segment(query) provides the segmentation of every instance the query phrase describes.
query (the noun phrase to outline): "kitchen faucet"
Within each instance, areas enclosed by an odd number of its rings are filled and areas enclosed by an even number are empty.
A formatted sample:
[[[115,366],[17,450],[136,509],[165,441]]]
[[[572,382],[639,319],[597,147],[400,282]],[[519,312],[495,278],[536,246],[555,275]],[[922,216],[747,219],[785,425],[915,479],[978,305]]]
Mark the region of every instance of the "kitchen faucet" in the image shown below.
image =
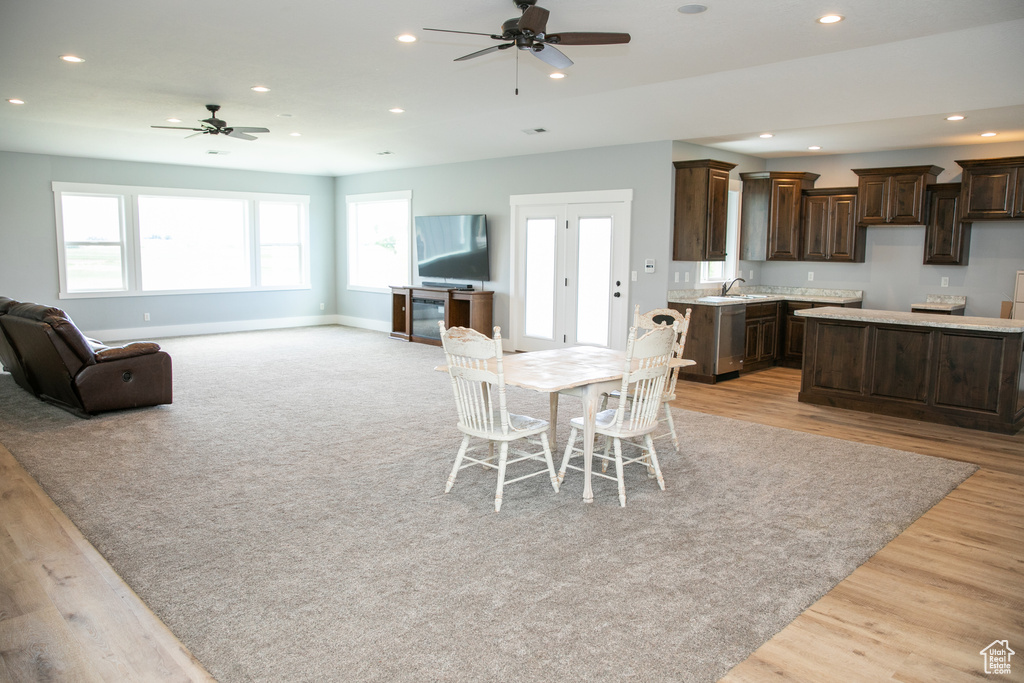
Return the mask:
[[[721,296],[727,296],[729,289],[737,282],[747,282],[742,278],[735,278],[733,281],[727,284],[723,283],[721,292]]]

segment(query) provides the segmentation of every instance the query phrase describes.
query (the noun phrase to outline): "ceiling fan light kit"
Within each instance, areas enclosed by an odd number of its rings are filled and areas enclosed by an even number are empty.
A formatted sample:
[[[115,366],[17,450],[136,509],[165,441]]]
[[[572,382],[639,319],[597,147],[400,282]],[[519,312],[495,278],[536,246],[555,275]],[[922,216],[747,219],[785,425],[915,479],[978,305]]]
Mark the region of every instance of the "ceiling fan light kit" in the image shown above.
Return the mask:
[[[226,121],[216,117],[221,105],[209,104],[205,107],[210,113],[210,117],[199,122],[205,125],[199,128],[193,127],[171,126],[151,126],[152,128],[194,131],[193,135],[185,136],[188,138],[203,134],[216,135],[222,135],[247,140],[257,140],[253,133],[270,133],[269,129],[262,127],[228,127]]]

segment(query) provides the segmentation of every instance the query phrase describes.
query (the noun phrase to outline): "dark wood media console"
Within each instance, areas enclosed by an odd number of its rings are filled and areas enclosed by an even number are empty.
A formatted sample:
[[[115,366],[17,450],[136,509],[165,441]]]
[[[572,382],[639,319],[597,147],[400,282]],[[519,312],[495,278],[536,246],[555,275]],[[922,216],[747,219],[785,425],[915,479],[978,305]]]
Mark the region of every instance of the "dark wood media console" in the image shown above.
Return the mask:
[[[458,326],[471,328],[490,337],[493,332],[493,292],[432,287],[402,287],[392,286],[392,325],[391,338],[441,346],[440,335],[437,323],[443,321],[446,328]]]
[[[800,401],[997,432],[1014,433],[1024,427],[1024,321],[883,311],[825,308],[798,312],[806,321]]]

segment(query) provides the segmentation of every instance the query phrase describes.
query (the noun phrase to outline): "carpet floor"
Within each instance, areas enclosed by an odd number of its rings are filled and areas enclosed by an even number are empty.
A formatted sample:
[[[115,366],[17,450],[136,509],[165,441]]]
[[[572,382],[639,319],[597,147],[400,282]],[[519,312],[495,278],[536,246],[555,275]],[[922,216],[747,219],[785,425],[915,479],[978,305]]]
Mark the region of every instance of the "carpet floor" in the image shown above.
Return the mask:
[[[440,348],[392,341],[379,333],[337,326],[162,340],[174,363],[174,405],[80,419],[36,400],[0,373],[0,439],[132,588],[220,681],[605,681],[714,681],[752,652],[969,476],[972,465],[681,410],[674,413],[683,444],[680,455],[663,445],[659,451],[668,489],[662,493],[641,467],[627,469],[627,507],[619,508],[614,482],[595,479],[595,503],[582,503],[582,474],[570,471],[558,495],[543,476],[507,486],[501,513],[493,513],[494,471],[464,469],[450,495],[442,492],[460,439],[447,375],[432,369],[444,361]],[[547,417],[547,396],[510,387],[510,406],[517,412]],[[579,403],[563,397],[559,433],[562,446]]]

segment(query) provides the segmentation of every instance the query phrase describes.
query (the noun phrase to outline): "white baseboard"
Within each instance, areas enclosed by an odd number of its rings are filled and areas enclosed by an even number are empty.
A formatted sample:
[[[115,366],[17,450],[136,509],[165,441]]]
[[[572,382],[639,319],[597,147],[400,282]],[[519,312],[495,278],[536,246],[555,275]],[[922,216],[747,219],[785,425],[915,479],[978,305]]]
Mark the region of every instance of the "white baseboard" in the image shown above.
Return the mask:
[[[95,330],[82,330],[85,335],[105,342],[199,335],[325,325],[342,325],[386,332],[390,331],[390,324],[384,321],[336,315],[324,315],[322,316],[306,316],[286,318],[231,321],[193,324]]]

